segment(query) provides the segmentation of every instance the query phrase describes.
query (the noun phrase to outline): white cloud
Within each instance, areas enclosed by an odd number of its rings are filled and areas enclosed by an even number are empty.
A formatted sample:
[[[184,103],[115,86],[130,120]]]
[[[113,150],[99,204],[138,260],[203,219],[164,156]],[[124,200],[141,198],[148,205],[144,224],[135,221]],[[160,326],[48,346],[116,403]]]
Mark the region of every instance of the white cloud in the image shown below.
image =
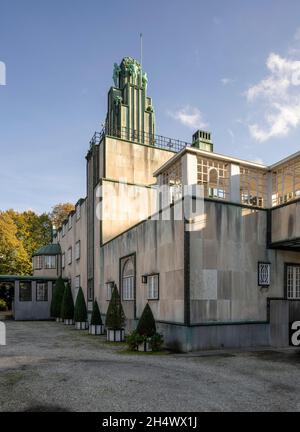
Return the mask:
[[[234,83],[234,80],[230,78],[225,77],[221,79],[221,82],[224,86]]]
[[[269,74],[258,83],[251,87],[246,92],[247,100],[252,103],[256,102],[255,110],[262,120],[249,124],[249,131],[253,138],[260,142],[263,142],[273,137],[286,136],[289,132],[300,124],[300,61],[285,58],[275,53],[271,53],[268,58],[266,64]]]
[[[203,116],[199,109],[195,107],[189,106],[187,106],[180,109],[175,112],[170,112],[169,110],[168,114],[175,119],[179,121],[184,125],[192,129],[202,129],[208,127],[208,124],[204,121]]]

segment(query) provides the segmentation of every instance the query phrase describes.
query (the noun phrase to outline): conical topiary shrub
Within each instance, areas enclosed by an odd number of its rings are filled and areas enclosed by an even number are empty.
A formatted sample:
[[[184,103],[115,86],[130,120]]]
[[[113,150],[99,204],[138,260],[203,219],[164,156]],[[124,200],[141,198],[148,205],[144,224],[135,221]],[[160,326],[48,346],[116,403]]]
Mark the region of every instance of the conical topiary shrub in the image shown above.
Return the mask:
[[[60,314],[61,316],[61,308],[62,300],[65,288],[65,285],[63,280],[60,276],[56,281],[54,287],[53,286],[53,291],[51,303],[50,310],[51,317],[56,318],[57,322],[61,320]]]
[[[93,309],[91,318],[91,322],[89,328],[89,333],[93,335],[98,335],[103,334],[104,328],[100,312],[97,300],[95,300],[93,304]]]
[[[121,299],[116,285],[115,283],[113,290],[111,299],[108,308],[106,316],[107,340],[110,341],[123,341],[124,337],[125,317],[124,311],[122,306]]]
[[[153,314],[151,309],[148,303],[147,303],[140,318],[136,329],[139,335],[146,337],[152,337],[156,332],[156,326]]]
[[[79,330],[83,330],[87,329],[88,325],[87,320],[87,311],[86,304],[82,288],[80,286],[77,296],[75,304],[74,314],[75,328]]]
[[[69,283],[68,283],[65,288],[61,307],[61,317],[64,321],[65,324],[69,325],[73,324],[74,312],[74,305],[72,293],[71,288]]]

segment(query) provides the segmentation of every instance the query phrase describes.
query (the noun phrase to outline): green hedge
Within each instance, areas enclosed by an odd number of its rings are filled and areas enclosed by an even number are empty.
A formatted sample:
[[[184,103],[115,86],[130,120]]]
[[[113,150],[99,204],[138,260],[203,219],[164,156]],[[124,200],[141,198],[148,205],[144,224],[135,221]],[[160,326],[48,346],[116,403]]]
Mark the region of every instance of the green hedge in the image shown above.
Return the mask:
[[[74,305],[72,293],[71,288],[69,283],[68,283],[65,288],[61,307],[61,318],[65,320],[68,319],[74,319]]]
[[[106,325],[107,329],[117,330],[121,329],[125,327],[125,316],[120,297],[116,284],[115,283],[113,290],[111,299],[108,308],[106,318]]]
[[[91,325],[101,325],[103,324],[97,300],[95,300],[93,304],[93,309],[91,319]]]
[[[62,300],[64,293],[65,288],[65,284],[62,278],[60,276],[56,281],[53,290],[51,305],[50,310],[51,317],[55,318],[59,318],[61,315],[61,310]]]
[[[86,304],[82,288],[80,287],[78,292],[75,304],[74,315],[74,321],[77,322],[86,322],[87,320],[87,311]]]
[[[148,303],[147,303],[140,318],[136,329],[138,334],[147,337],[152,337],[156,332],[156,326],[152,311]]]

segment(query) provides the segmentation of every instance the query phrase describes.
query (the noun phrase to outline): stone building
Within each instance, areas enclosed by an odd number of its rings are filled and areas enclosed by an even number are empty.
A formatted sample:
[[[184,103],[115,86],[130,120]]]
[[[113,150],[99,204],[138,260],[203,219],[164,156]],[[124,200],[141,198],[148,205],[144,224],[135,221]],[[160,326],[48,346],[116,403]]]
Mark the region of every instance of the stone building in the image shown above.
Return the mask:
[[[289,344],[289,322],[300,318],[300,200],[300,151],[271,166],[267,166],[215,153],[210,132],[196,130],[190,143],[155,135],[155,114],[151,98],[147,96],[147,77],[136,60],[127,57],[113,67],[114,86],[108,91],[108,109],[104,129],[93,136],[86,156],[87,176],[87,196],[78,201],[75,208],[55,235],[52,247],[57,252],[49,256],[44,248],[36,252],[33,261],[35,277],[52,277],[59,274],[70,280],[75,298],[79,285],[83,288],[90,311],[93,299],[97,298],[102,313],[105,317],[113,284],[117,283],[127,319],[127,330],[134,328],[146,303],[149,302],[159,329],[163,333],[167,346],[184,351],[208,348],[250,346],[283,346]],[[198,214],[181,212],[187,202],[201,209]]]

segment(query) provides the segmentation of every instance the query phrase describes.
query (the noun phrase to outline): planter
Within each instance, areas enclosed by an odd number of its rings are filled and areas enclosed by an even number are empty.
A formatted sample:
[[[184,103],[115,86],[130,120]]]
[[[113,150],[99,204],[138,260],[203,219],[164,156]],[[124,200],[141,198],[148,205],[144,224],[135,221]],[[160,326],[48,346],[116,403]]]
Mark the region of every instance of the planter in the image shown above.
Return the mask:
[[[100,335],[104,334],[104,325],[90,325],[89,328],[89,334],[94,335]]]
[[[64,322],[65,325],[73,325],[74,321],[73,323],[73,319],[65,319]]]
[[[142,342],[142,343],[138,345],[138,351],[145,352],[151,352],[152,350],[150,343],[146,341]]]
[[[114,342],[123,342],[125,339],[125,330],[123,329],[114,330],[112,329],[107,329],[107,341]]]
[[[88,322],[84,322],[86,321],[82,322],[75,322],[75,329],[78,330],[84,330],[88,329]]]

